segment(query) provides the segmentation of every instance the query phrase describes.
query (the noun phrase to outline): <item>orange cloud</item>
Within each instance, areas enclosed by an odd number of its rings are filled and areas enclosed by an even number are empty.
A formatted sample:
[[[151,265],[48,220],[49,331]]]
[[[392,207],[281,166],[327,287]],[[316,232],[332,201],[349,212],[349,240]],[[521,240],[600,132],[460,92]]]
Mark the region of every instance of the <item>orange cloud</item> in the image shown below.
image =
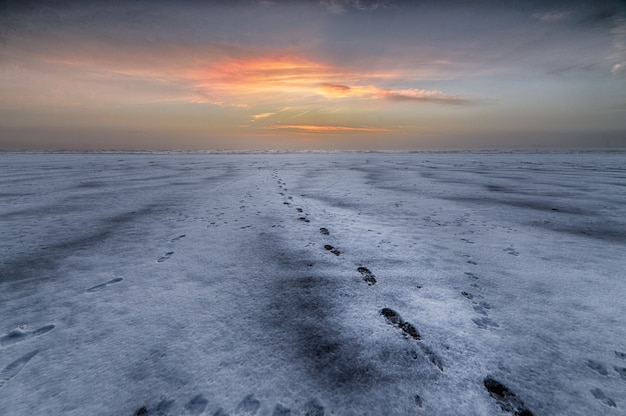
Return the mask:
[[[261,102],[286,103],[306,98],[312,100],[323,98],[338,99],[386,99],[392,101],[410,101],[433,102],[451,104],[462,104],[468,101],[435,89],[431,90],[417,88],[401,89],[386,89],[373,84],[396,79],[403,75],[393,71],[372,73],[356,71],[316,62],[297,55],[269,55],[248,58],[224,60],[201,70],[194,70],[189,73],[189,80],[195,90],[209,97],[209,101],[222,105],[248,104],[253,105]],[[368,80],[369,84],[362,84],[363,80]]]
[[[318,133],[348,132],[369,132],[386,133],[391,132],[394,130],[380,128],[368,127],[360,127],[338,126],[314,125],[274,125],[269,127],[272,129],[285,129],[297,131],[301,132]]]

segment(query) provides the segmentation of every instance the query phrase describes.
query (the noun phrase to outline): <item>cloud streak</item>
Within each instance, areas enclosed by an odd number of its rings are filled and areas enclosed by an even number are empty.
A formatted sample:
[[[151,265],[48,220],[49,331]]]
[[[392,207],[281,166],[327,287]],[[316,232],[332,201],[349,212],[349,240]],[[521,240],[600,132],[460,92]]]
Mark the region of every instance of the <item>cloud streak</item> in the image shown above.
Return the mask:
[[[390,129],[371,127],[355,127],[331,125],[273,125],[268,127],[269,129],[288,130],[304,133],[340,133],[344,132],[387,133],[394,132],[394,130]]]

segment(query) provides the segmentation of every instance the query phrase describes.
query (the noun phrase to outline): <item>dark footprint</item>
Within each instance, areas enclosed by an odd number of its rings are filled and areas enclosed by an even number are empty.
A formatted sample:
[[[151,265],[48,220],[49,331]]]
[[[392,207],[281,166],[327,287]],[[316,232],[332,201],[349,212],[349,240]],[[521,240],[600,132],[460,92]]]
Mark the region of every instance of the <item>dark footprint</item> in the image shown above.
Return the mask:
[[[222,408],[220,408],[212,415],[215,416],[229,416],[227,412]]]
[[[167,252],[161,257],[156,261],[159,262],[163,262],[169,259],[174,253],[175,252]]]
[[[187,415],[196,416],[202,413],[205,409],[208,403],[208,400],[204,398],[202,394],[199,394],[191,399],[184,407],[183,415]]]
[[[465,274],[468,278],[477,279],[479,278],[473,273],[469,272],[465,272]]]
[[[421,341],[421,336],[417,330],[411,323],[405,322],[397,312],[389,308],[383,308],[380,312],[382,316],[386,318],[389,323],[399,328],[403,331],[405,335],[410,337],[418,341]]]
[[[33,336],[39,336],[51,331],[52,330],[56,327],[55,326],[54,324],[50,324],[37,329],[32,332]]]
[[[609,375],[607,368],[601,363],[597,361],[589,359],[586,364],[589,367],[600,374],[600,375],[607,376]]]
[[[311,400],[305,404],[304,409],[304,416],[324,416],[325,411],[323,406],[315,399]]]
[[[329,230],[326,228],[322,227],[321,229],[320,227],[320,233],[324,235],[329,235]]]
[[[140,408],[132,415],[135,416],[144,416],[149,415],[149,411],[148,411],[147,407],[144,406]]]
[[[626,381],[626,368],[622,367],[614,366],[615,371],[621,376],[621,378],[625,379]]]
[[[369,285],[373,285],[377,282],[374,275],[368,268],[364,267],[358,267],[357,269],[361,274],[363,278],[368,284]]]
[[[339,250],[330,245],[325,245],[324,248],[337,256],[338,256],[342,253]]]
[[[184,235],[181,235],[177,237],[170,240],[170,242],[174,242],[179,240],[187,236],[183,234]]]
[[[303,211],[303,209],[301,208],[296,208],[296,209],[298,213],[302,213]]]
[[[299,217],[299,220],[307,223],[311,221],[305,217]]]
[[[96,292],[103,289],[112,284],[118,283],[119,282],[123,280],[122,278],[116,278],[109,281],[92,287],[86,290],[86,292],[91,293]]]
[[[463,290],[462,295],[468,299],[472,300],[473,299],[473,295],[470,293],[464,291]]]
[[[272,416],[289,416],[291,415],[291,411],[290,409],[285,407],[280,404],[277,404],[274,409]]]
[[[22,356],[9,364],[0,371],[0,389],[9,381],[19,373],[23,368],[34,356],[38,354],[39,350],[34,350]]]
[[[626,361],[626,353],[621,352],[617,351],[615,351],[615,355],[619,358],[621,359],[625,359]]]
[[[415,402],[417,406],[421,408],[423,406],[423,402],[422,398],[418,395],[416,394],[414,397]]]
[[[33,336],[39,336],[51,331],[56,325],[50,324],[37,329],[33,331],[27,331],[21,328],[17,328],[10,331],[7,334],[0,336],[0,347],[3,347],[17,343]]]
[[[533,413],[525,407],[524,403],[509,389],[504,385],[496,380],[488,376],[484,380],[484,385],[489,393],[497,402],[504,411],[511,413],[516,416],[533,416]]]
[[[251,416],[255,415],[258,410],[260,406],[260,401],[254,398],[253,394],[249,394],[239,403],[235,410],[235,416]]]
[[[591,392],[594,397],[610,407],[617,407],[615,401],[610,398],[606,396],[604,392],[598,388],[594,388],[596,389],[591,390]]]
[[[499,327],[499,325],[494,321],[487,317],[484,317],[480,318],[475,318],[471,320],[480,328],[483,329],[487,329],[491,327]]]

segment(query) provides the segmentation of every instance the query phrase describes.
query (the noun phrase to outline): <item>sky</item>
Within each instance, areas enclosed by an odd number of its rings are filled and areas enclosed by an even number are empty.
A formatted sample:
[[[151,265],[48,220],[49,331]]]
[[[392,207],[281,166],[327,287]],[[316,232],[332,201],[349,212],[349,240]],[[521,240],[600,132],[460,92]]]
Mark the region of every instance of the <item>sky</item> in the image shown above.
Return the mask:
[[[626,3],[622,1],[472,1],[322,0],[300,1],[239,0],[227,1],[4,1],[0,1],[0,150],[170,150],[259,149],[381,149],[609,147],[626,147]]]

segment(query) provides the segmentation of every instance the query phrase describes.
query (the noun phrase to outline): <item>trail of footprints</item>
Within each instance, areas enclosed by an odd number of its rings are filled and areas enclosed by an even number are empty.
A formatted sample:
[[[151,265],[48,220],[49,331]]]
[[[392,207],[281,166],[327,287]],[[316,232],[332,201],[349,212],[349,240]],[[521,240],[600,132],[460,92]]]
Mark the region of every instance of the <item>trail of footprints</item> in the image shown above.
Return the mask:
[[[27,340],[31,338],[43,335],[51,331],[55,328],[55,324],[49,324],[31,331],[27,330],[25,326],[21,326],[8,332],[7,334],[0,335],[0,349],[7,348]],[[35,357],[39,353],[39,349],[35,349],[21,356],[10,363],[0,370],[0,389],[6,385],[9,381],[19,374],[29,361]]]
[[[528,409],[519,397],[505,385],[491,376],[483,378],[483,384],[488,394],[492,397],[502,410],[516,416],[533,416],[532,412]],[[391,325],[399,329],[405,338],[415,341],[429,361],[442,372],[444,371],[443,361],[432,349],[422,342],[422,336],[414,325],[404,320],[399,313],[390,308],[383,308],[378,313]],[[481,329],[499,328],[498,324],[490,318],[488,311],[492,308],[489,303],[476,297],[469,292],[463,291],[462,295],[472,302],[478,315],[473,321]],[[371,286],[377,283],[375,275],[367,267],[359,266],[357,270],[367,284]],[[280,190],[279,194],[284,197],[287,190],[284,182],[275,175]],[[324,249],[337,256],[342,254],[340,250],[329,244],[325,244]],[[465,272],[466,276],[473,281],[471,286],[478,287],[478,277],[470,272]],[[607,397],[599,389],[593,393],[597,399],[607,401]],[[415,395],[414,400],[418,407],[423,407],[423,400],[419,395]],[[324,236],[329,236],[330,232],[328,228],[322,226],[318,231]],[[626,369],[616,367],[616,371],[626,378]],[[298,217],[301,222],[309,223],[310,219],[306,215]],[[504,250],[509,254],[516,256],[520,254],[511,248]],[[307,411],[305,415],[323,415],[323,409],[319,413]],[[291,206],[292,197],[282,203],[287,206]],[[471,265],[478,265],[475,261],[470,259],[466,262]],[[296,210],[298,214],[303,214],[304,210],[298,207]],[[465,243],[474,244],[471,240],[463,239]],[[274,416],[282,414],[275,411]],[[608,405],[613,402],[608,398]],[[626,353],[621,358],[626,359]]]
[[[26,326],[20,326],[4,334],[0,335],[0,349],[4,349],[27,340],[47,334],[55,328],[55,324],[49,324],[33,330],[28,330]],[[7,365],[0,371],[0,389],[3,387],[23,369],[29,361],[39,353],[39,349],[28,352]],[[123,278],[118,277],[91,287],[85,290],[86,293],[93,293],[98,292],[112,285],[123,281]],[[174,252],[168,252],[156,261],[162,262],[170,258]],[[187,236],[183,234],[171,239],[170,242],[175,242]]]
[[[613,365],[612,371],[603,363],[599,361],[591,359],[586,360],[587,367],[603,378],[608,378],[616,376],[620,378],[622,381],[626,380],[626,367],[619,365]],[[591,395],[605,405],[614,408],[618,407],[616,402],[611,397],[607,396],[605,392],[597,387],[590,390]],[[618,351],[614,351],[616,358],[622,360],[626,360],[626,353]],[[613,374],[614,371],[617,374]]]
[[[208,400],[202,394],[198,394],[185,403],[182,408],[182,413],[176,413],[182,416],[195,416],[211,414],[213,416],[255,416],[263,404],[251,394],[244,397],[235,408],[233,413],[229,413],[222,407],[218,407],[212,414],[205,411],[211,406]],[[176,406],[174,400],[170,400],[162,396],[160,400],[154,407],[147,406],[143,406],[136,411],[132,416],[171,416]],[[316,399],[311,399],[305,403],[297,414],[301,414],[307,416],[325,416],[325,407]],[[286,407],[279,403],[274,406],[271,416],[291,416],[292,412],[290,408]]]
[[[402,319],[399,313],[390,308],[384,308],[379,311],[381,316],[390,324],[399,329],[405,338],[415,341],[421,350],[430,363],[442,372],[444,371],[443,361],[432,349],[422,342],[422,336],[414,325]],[[365,283],[369,286],[374,286],[377,282],[375,274],[367,267],[360,265],[356,269]],[[322,407],[309,402],[309,408],[305,411],[305,415],[316,416],[321,416],[325,413]],[[337,248],[330,244],[324,244],[323,249],[339,257],[343,253]],[[311,223],[309,219],[302,208],[296,206],[296,211],[300,216],[297,218],[304,223]],[[286,191],[285,183],[280,178],[276,178],[279,186],[281,196],[287,196],[281,191]],[[332,232],[326,227],[321,227],[318,232],[324,236],[330,236]],[[414,400],[418,407],[423,407],[423,400],[419,395],[415,395]],[[289,196],[287,201],[283,202],[284,205],[290,206],[292,200]],[[274,416],[290,413],[277,413],[275,409]]]

